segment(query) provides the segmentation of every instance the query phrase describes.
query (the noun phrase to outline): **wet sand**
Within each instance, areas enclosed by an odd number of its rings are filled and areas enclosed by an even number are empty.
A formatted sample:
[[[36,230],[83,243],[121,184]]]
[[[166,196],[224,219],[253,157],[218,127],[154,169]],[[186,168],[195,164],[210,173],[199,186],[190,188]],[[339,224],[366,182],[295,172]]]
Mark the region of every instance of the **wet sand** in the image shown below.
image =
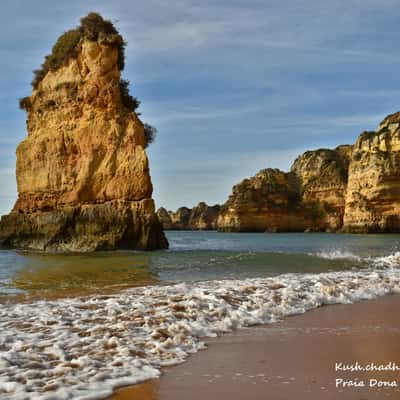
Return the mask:
[[[165,369],[162,378],[131,387],[118,390],[111,400],[211,400],[215,399],[244,400],[338,400],[400,399],[400,371],[351,372],[335,371],[335,363],[355,364],[357,362],[362,365],[373,362],[377,364],[397,363],[400,369],[400,295],[393,295],[370,301],[362,302],[351,305],[334,305],[320,308],[301,315],[291,317],[282,322],[270,325],[248,328],[207,341],[209,348],[190,357],[186,363]],[[336,378],[361,382],[362,379],[367,387],[348,388],[336,387]],[[398,387],[383,388],[369,387],[370,379],[385,381],[397,381]]]

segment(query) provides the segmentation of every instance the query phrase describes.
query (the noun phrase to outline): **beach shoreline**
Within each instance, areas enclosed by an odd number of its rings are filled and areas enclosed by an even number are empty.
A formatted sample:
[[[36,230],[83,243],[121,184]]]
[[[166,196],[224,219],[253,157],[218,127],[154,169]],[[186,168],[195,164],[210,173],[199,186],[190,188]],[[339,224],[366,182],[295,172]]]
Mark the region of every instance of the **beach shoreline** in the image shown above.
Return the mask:
[[[233,400],[246,398],[250,400],[322,399],[364,400],[375,399],[398,399],[400,395],[400,371],[342,371],[340,365],[368,365],[372,363],[385,366],[396,363],[400,366],[400,322],[396,317],[400,303],[400,295],[388,295],[376,299],[348,305],[339,304],[326,306],[287,318],[281,322],[242,329],[207,341],[208,349],[191,356],[185,363],[164,369],[161,378],[117,390],[108,400],[172,400],[228,398]]]

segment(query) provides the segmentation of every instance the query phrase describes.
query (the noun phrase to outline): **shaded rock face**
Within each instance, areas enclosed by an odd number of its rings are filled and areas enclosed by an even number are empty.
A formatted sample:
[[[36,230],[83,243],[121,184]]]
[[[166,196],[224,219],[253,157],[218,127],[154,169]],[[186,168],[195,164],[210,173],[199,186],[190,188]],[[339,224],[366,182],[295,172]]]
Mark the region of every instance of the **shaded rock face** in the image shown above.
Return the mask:
[[[145,151],[144,126],[137,116],[122,105],[120,89],[120,71],[118,67],[118,49],[108,43],[106,36],[95,41],[83,40],[77,55],[56,71],[49,71],[30,96],[27,122],[28,136],[18,145],[16,170],[18,191],[18,199],[11,213],[0,220],[0,243],[4,246],[32,249],[72,251],[86,251],[121,248],[146,249],[164,248],[168,245],[154,209],[148,161]]]
[[[192,210],[186,207],[180,207],[176,212],[172,212],[170,213],[172,226],[174,230],[185,230],[189,229],[188,227],[190,219],[191,211]]]
[[[168,211],[163,207],[162,207],[157,210],[157,215],[160,222],[163,227],[164,230],[173,230],[173,226],[171,216],[170,217],[171,210],[170,212]]]
[[[217,219],[219,215],[220,207],[219,205],[209,206],[206,203],[202,202],[195,207],[191,209],[184,207],[179,208],[176,212],[168,211],[164,208],[161,208],[157,211],[158,217],[162,224],[164,229],[169,230],[215,230],[217,227]]]
[[[205,202],[200,202],[196,207],[192,208],[189,223],[190,229],[205,230],[215,230],[217,227],[217,219],[219,215],[220,209],[220,205],[208,206]]]
[[[375,132],[365,132],[360,135],[355,144],[349,168],[349,179],[346,198],[346,208],[344,218],[344,230],[354,232],[400,232],[400,113],[396,113],[385,118]]]

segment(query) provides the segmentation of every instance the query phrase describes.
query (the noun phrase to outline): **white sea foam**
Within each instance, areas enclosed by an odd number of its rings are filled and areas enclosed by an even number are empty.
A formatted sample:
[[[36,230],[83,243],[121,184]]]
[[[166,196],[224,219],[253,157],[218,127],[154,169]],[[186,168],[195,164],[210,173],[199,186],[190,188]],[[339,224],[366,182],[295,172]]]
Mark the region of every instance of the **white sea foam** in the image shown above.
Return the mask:
[[[387,256],[383,256],[369,259],[370,263],[378,267],[400,267],[400,252],[396,252]]]
[[[321,258],[333,260],[336,259],[349,259],[357,261],[361,261],[361,257],[354,254],[350,252],[341,250],[339,249],[330,249],[332,250],[328,250],[315,253],[310,253],[310,255],[315,255]]]
[[[101,399],[110,395],[113,387],[132,384],[160,375],[160,367],[182,362],[190,354],[204,347],[201,337],[214,336],[244,326],[273,322],[289,315],[301,313],[325,304],[348,303],[364,299],[369,299],[389,293],[400,293],[400,270],[393,268],[376,268],[372,270],[336,272],[317,274],[289,274],[268,278],[182,283],[174,285],[134,288],[115,295],[111,295],[4,305],[0,305],[0,399],[29,400],[71,399],[78,400]]]

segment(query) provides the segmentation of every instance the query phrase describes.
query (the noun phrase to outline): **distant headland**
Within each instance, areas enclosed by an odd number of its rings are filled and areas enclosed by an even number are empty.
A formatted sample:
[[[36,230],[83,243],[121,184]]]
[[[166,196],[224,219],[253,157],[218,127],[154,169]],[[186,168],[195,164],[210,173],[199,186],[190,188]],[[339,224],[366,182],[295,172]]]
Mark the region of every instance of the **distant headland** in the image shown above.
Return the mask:
[[[354,145],[341,145],[334,149],[323,149],[308,151],[296,158],[288,173],[277,169],[265,169],[235,185],[229,198],[223,205],[210,207],[203,203],[192,209],[183,207],[174,212],[168,212],[163,207],[157,211],[165,229],[212,229],[235,232],[332,232],[379,233],[400,232],[400,112],[388,116],[383,120],[376,131],[368,131],[361,133]]]

